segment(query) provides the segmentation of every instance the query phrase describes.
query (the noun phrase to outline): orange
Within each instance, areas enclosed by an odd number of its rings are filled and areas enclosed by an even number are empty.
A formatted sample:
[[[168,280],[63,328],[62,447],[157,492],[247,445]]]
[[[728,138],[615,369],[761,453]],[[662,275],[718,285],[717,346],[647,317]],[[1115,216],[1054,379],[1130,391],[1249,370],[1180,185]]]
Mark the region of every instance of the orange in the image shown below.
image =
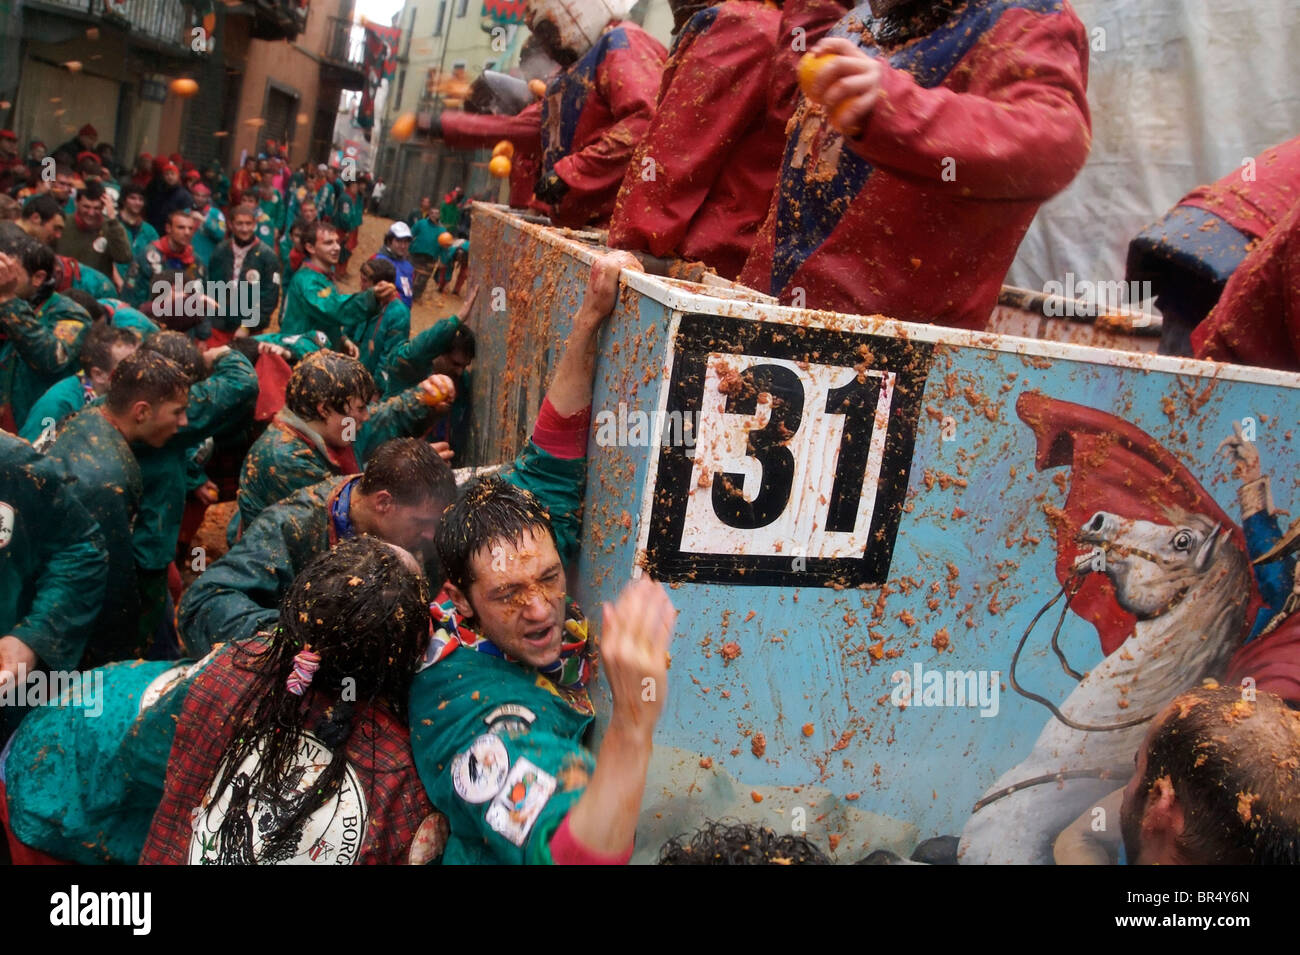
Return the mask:
[[[404,142],[410,139],[415,131],[416,121],[414,113],[405,113],[400,116],[394,122],[390,130],[391,137],[400,142]]]
[[[528,86],[531,93],[538,99],[542,98],[546,94],[547,84],[543,80],[535,78],[529,81]]]
[[[515,149],[512,142],[508,140],[502,140],[495,145],[492,152],[492,157],[500,156],[504,156],[508,159],[512,160],[515,153]]]
[[[454,236],[449,232],[444,232],[439,235],[438,240],[440,246],[444,248],[450,247],[455,241]]]
[[[835,54],[828,54],[816,55],[809,53],[801,57],[797,65],[798,82],[806,98],[817,101],[812,92],[818,74],[835,59]]]
[[[492,158],[489,164],[489,171],[492,176],[503,179],[510,175],[512,166],[510,159],[503,155],[499,155]]]
[[[170,86],[171,92],[177,96],[183,98],[188,98],[196,94],[199,90],[199,86],[197,82],[191,78],[181,77],[171,81]]]

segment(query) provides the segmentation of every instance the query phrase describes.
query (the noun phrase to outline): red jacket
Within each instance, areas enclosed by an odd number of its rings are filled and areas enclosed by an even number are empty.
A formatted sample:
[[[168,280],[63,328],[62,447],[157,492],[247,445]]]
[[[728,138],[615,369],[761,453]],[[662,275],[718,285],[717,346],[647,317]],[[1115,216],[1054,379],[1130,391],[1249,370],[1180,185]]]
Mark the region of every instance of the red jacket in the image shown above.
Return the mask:
[[[952,19],[888,56],[879,100],[859,136],[849,141],[831,128],[822,109],[800,99],[794,115],[776,193],[740,281],[792,303],[852,313],[882,313],[900,319],[974,328],[985,328],[1007,269],[1040,203],[1065,187],[1085,162],[1091,140],[1086,95],[1087,40],[1083,27],[1065,0],[970,0]],[[864,2],[830,31],[859,43],[869,54],[887,59],[857,28],[871,13]],[[783,16],[783,37],[803,13],[801,0],[787,0]],[[805,37],[809,48],[816,37],[810,29]]]
[[[509,206],[520,208],[533,208],[549,213],[549,207],[535,200],[533,194],[540,166],[541,148],[541,100],[526,106],[518,115],[474,114],[451,110],[441,115],[443,137],[448,145],[458,149],[469,149],[490,147],[502,140],[509,140],[515,149],[510,180]]]
[[[1215,307],[1191,335],[1195,357],[1300,372],[1300,203],[1296,203],[1234,271]]]
[[[739,275],[769,204],[779,168],[792,101],[773,108],[769,103],[770,73],[779,41],[780,10],[756,0],[732,0],[698,12],[683,29],[665,68],[656,114],[626,170],[610,224],[610,246],[705,262],[727,279]],[[649,178],[647,159],[653,162],[653,178]]]
[[[448,144],[462,149],[490,145],[500,139],[511,139],[518,153],[541,155],[540,177],[556,173],[570,188],[551,216],[558,225],[576,227],[609,219],[627,165],[654,113],[666,52],[660,43],[632,22],[613,21],[590,50],[566,70],[550,79],[545,99],[514,117],[482,116],[452,113],[443,114],[443,132]]]
[[[348,766],[338,794],[309,817],[293,862],[323,864],[396,864],[426,861],[426,837],[434,827],[433,811],[415,769],[407,727],[380,707],[358,706],[353,732],[346,749]],[[239,700],[251,684],[247,658],[227,645],[193,681],[183,705],[168,763],[163,798],[154,818],[139,864],[195,864],[214,857],[216,823],[192,816],[192,811],[207,804],[210,791],[220,777],[221,756],[235,729],[230,722]],[[256,853],[262,817],[282,811],[303,793],[300,788],[275,800],[262,793],[249,798],[258,805],[245,830],[249,835],[244,861],[267,861]],[[325,768],[330,754],[319,740],[308,736],[299,752],[306,758],[300,766]],[[305,723],[310,730],[323,710],[317,705]],[[300,777],[300,787],[312,780]]]
[[[1180,201],[1179,205],[1196,207],[1219,216],[1239,231],[1256,238],[1262,237],[1300,201],[1300,136],[1264,151],[1256,158],[1249,178],[1245,177],[1246,168],[1239,168],[1213,183],[1197,187]]]

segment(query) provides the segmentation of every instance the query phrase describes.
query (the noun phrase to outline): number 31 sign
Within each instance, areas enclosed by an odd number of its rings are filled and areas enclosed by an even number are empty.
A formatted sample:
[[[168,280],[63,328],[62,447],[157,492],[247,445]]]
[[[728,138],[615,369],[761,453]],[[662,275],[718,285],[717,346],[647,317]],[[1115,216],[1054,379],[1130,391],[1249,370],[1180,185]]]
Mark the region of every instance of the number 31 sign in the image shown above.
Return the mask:
[[[659,580],[771,586],[854,586],[885,582],[907,488],[919,409],[932,351],[930,344],[849,331],[709,316],[683,315],[674,341],[666,419],[696,422],[694,441],[662,446],[653,475],[653,500],[647,544],[647,569]]]

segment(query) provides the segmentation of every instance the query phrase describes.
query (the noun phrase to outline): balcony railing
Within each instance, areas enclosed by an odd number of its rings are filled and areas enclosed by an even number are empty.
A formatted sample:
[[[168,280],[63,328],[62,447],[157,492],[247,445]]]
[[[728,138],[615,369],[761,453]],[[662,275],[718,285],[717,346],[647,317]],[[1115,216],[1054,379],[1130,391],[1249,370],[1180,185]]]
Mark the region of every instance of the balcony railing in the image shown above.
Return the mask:
[[[189,5],[178,0],[124,0],[118,3],[107,0],[38,0],[40,5],[76,12],[91,18],[101,17],[107,21],[125,26],[133,33],[168,44],[189,46],[187,31],[191,16]]]
[[[358,71],[363,70],[364,56],[364,29],[355,22],[337,17],[330,17],[329,29],[326,40],[325,48],[322,52],[323,58],[334,64]]]

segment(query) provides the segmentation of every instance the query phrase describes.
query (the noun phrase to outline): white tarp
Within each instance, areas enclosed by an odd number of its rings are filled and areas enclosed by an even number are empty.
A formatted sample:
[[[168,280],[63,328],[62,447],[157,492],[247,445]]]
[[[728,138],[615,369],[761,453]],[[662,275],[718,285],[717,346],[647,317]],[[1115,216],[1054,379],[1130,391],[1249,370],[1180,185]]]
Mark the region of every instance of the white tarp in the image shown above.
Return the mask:
[[[1067,272],[1092,281],[1121,281],[1128,241],[1197,185],[1221,178],[1267,147],[1300,134],[1300,3],[1286,0],[1074,0],[1074,8],[1090,33],[1089,95],[1094,139],[1088,163],[1068,189],[1040,209],[1007,279],[1010,284],[1041,290],[1046,281],[1064,281]]]

